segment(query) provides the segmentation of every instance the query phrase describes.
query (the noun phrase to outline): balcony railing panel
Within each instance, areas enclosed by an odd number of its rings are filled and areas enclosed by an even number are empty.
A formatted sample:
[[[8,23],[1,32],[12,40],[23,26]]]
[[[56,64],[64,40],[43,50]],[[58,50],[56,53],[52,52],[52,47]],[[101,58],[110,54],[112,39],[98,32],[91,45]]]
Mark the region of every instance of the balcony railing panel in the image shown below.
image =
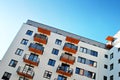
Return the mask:
[[[70,64],[74,64],[75,60],[75,57],[73,56],[68,55],[64,53],[63,53],[60,58],[60,60]]]
[[[71,77],[73,73],[73,69],[69,67],[63,66],[58,66],[57,71],[56,72],[63,75],[70,77]]]
[[[74,44],[66,43],[65,44],[63,48],[63,50],[76,54],[78,47],[79,46],[72,45]]]
[[[42,45],[36,44],[31,43],[29,47],[29,51],[31,51],[42,55],[44,50],[44,47]]]
[[[44,44],[47,44],[48,37],[46,35],[40,34],[35,34],[34,37],[34,41]]]
[[[67,36],[66,39],[66,41],[76,44],[78,44],[80,40]]]
[[[52,34],[51,33],[51,31],[40,27],[38,27],[38,32],[48,35]]]
[[[32,60],[28,58],[31,56],[29,54],[25,54],[23,58],[24,62],[37,66],[38,66],[38,65],[40,61],[40,59],[38,58]]]
[[[17,70],[17,73],[18,75],[26,77],[30,79],[33,79],[34,75],[34,71],[32,70],[25,70],[24,67],[19,66]]]

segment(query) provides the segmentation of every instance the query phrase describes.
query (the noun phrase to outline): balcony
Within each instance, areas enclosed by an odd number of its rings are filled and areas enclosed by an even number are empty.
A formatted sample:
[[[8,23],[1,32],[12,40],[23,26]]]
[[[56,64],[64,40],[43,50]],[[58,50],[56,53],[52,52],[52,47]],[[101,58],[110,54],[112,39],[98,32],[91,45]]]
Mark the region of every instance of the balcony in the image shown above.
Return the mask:
[[[109,49],[110,49],[114,46],[110,44],[106,44],[106,48]]]
[[[44,50],[44,47],[40,44],[34,43],[36,44],[32,43],[29,45],[29,51],[31,51],[35,53],[40,54],[42,55]]]
[[[25,54],[23,58],[24,63],[25,62],[33,65],[38,66],[38,65],[40,61],[40,59],[38,58],[33,58],[31,59],[29,54]]]
[[[19,66],[17,70],[17,73],[18,75],[26,77],[30,79],[33,79],[34,75],[34,71],[31,69],[29,69],[25,70],[25,68],[20,66]]]
[[[78,44],[80,40],[70,37],[67,36],[66,39],[66,41],[76,44]]]
[[[44,28],[38,27],[38,32],[48,35],[52,34],[51,33],[51,31]]]
[[[64,54],[61,55],[60,60],[67,63],[72,64],[74,64],[75,60],[75,57],[64,53]]]
[[[64,47],[63,48],[64,51],[66,51],[76,54],[78,47],[78,46],[73,45],[75,44],[65,43]]]
[[[73,73],[73,69],[69,67],[63,66],[58,66],[57,70],[55,71],[58,73],[66,76],[71,77]]]
[[[107,36],[106,39],[108,41],[114,41],[115,39],[115,38],[111,36]]]
[[[34,37],[34,41],[44,44],[47,44],[47,40],[48,40],[47,36],[42,34],[35,34]]]
[[[106,47],[107,49],[111,49],[113,47],[113,43],[115,40],[115,38],[111,36],[109,36],[105,39],[109,42],[106,43]]]

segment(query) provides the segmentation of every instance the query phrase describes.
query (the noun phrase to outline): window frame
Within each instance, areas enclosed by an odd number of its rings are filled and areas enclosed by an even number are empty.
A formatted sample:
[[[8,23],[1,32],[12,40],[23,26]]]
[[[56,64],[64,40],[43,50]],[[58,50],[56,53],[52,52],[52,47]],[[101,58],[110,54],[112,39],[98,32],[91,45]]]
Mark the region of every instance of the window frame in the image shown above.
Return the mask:
[[[88,51],[88,49],[84,47],[80,47],[80,50],[78,51],[85,53],[89,52]]]
[[[56,39],[55,44],[60,45],[62,44],[62,40],[58,39]]]
[[[110,64],[110,70],[113,70],[114,68],[114,64],[112,64],[114,63]]]
[[[108,59],[108,55],[106,54],[103,56],[107,59]]]
[[[93,50],[90,50],[90,55],[97,57],[98,57],[98,52]]]
[[[114,76],[112,74],[110,77],[110,80],[114,80]]]
[[[19,48],[17,48],[17,51],[16,49],[15,54],[21,56],[22,55],[24,50]]]
[[[86,64],[86,58],[85,58],[78,56],[77,62],[81,63]]]
[[[104,68],[107,69],[108,69],[108,65],[104,64]]]
[[[49,79],[51,78],[52,74],[52,72],[50,71],[45,70],[43,77]]]
[[[110,60],[113,59],[114,55],[112,52],[110,55]]]
[[[58,55],[59,51],[58,49],[53,48],[52,52],[53,53],[51,54]]]
[[[21,42],[21,44],[26,45],[27,45],[29,40],[25,39],[22,39]]]
[[[48,61],[48,65],[53,66],[55,66],[56,60],[50,59]]]
[[[107,76],[105,76],[104,75],[103,80],[107,80]]]
[[[26,35],[32,36],[33,32],[32,30],[27,30],[26,33]]]
[[[12,67],[14,67],[15,68],[18,62],[17,60],[11,59],[10,63],[9,61],[9,66]]]
[[[7,80],[5,79],[9,80],[12,74],[13,73],[5,72],[4,73],[2,77],[2,79],[4,79]]]

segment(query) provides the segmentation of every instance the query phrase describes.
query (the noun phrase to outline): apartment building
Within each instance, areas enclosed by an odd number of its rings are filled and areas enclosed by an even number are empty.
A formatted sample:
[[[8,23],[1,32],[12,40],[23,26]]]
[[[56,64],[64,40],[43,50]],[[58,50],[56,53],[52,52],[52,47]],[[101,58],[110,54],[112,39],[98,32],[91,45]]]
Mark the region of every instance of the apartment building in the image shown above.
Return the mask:
[[[105,39],[108,40],[107,44],[104,44],[84,37],[71,33],[43,24],[30,20],[29,20],[25,23],[24,23],[13,41],[7,51],[0,63],[0,79],[3,80],[119,80],[120,73],[119,71],[120,61],[119,57],[120,53],[119,54],[120,49],[119,46],[120,46],[119,42],[120,32],[115,35],[114,37],[110,36],[109,36]]]

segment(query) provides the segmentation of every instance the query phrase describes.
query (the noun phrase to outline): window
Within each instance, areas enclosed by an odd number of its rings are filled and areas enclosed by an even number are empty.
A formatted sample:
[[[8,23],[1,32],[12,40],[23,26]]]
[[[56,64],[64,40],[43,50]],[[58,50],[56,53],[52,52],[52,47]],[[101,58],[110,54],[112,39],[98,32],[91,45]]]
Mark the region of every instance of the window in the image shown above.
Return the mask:
[[[54,66],[56,61],[52,59],[49,59],[48,64],[48,65],[53,66]]]
[[[96,73],[89,71],[76,67],[75,73],[80,75],[88,77],[94,79],[96,78]]]
[[[105,76],[104,75],[103,80],[107,80],[107,76]]]
[[[76,69],[75,73],[78,74],[80,73],[80,68],[76,67]]]
[[[56,39],[55,44],[60,45],[62,44],[62,40]]]
[[[28,59],[29,60],[34,61],[32,62],[37,62],[38,60],[38,55],[31,53]]]
[[[18,48],[15,53],[16,55],[20,55],[21,56],[23,52],[23,50]]]
[[[44,75],[43,77],[49,79],[51,78],[52,74],[52,72],[45,70]]]
[[[43,53],[44,49],[43,45],[36,43],[30,43],[29,47],[39,50],[41,50]]]
[[[120,63],[120,59],[119,58],[118,63]]]
[[[29,80],[27,78],[23,77],[19,77],[19,80]]]
[[[110,66],[110,70],[113,70],[113,66],[115,65],[111,64]]]
[[[104,57],[107,58],[108,58],[108,55],[105,54]]]
[[[96,75],[94,72],[89,71],[85,70],[84,72],[84,76],[94,79],[95,79]]]
[[[92,55],[96,57],[98,56],[98,52],[91,50],[90,55]]]
[[[80,48],[80,52],[87,53],[87,48],[81,47]]]
[[[105,64],[104,63],[104,68],[107,69],[109,67]]]
[[[70,43],[65,43],[64,47],[65,46],[66,46],[72,49],[77,50],[78,48],[79,47],[75,45]]]
[[[53,54],[58,55],[59,51],[58,49],[53,48],[52,53]]]
[[[79,56],[77,61],[81,63],[85,64],[86,60],[85,58],[80,57]]]
[[[29,40],[24,39],[20,42],[22,43],[20,44],[27,45],[28,41]]]
[[[110,80],[115,80],[113,78],[113,74],[111,77],[110,75]]]
[[[12,59],[9,64],[9,66],[13,67],[17,67],[16,66],[18,62],[18,61]]]
[[[97,67],[97,62],[91,60],[87,60],[87,64],[94,67]]]
[[[81,75],[85,74],[84,73],[84,70],[80,68],[76,67],[76,69],[75,73]]]
[[[32,35],[33,31],[29,30],[27,30],[26,34],[30,36]]]
[[[32,76],[34,76],[34,70],[33,69],[34,67],[30,65],[26,64],[25,63],[24,69],[23,67],[22,73],[28,74]]]
[[[7,80],[9,80],[11,76],[11,73],[5,72],[3,76],[2,75],[2,79]]]
[[[58,79],[56,80],[67,80],[67,77],[60,75],[58,75]]]
[[[118,48],[118,53],[120,50],[120,48]]]
[[[110,59],[114,58],[113,57],[113,53],[110,54]]]
[[[120,77],[120,72],[118,72],[118,76]]]
[[[90,66],[97,67],[97,62],[92,60],[88,60],[88,59],[82,57],[78,57],[77,63],[78,62],[89,65]]]

